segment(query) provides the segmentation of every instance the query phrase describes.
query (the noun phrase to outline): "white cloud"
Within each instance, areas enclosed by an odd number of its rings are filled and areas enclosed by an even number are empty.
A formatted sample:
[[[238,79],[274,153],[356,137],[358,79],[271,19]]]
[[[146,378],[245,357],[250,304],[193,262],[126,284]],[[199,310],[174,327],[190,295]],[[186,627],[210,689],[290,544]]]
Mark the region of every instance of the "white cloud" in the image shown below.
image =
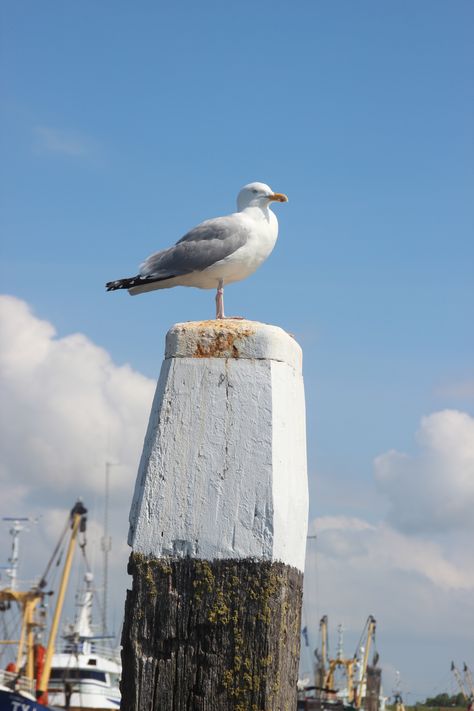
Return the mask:
[[[310,529],[318,538],[309,541],[305,580],[305,618],[314,645],[320,616],[328,613],[333,631],[339,621],[346,626],[346,652],[352,653],[369,612],[378,620],[378,646],[385,669],[401,669],[403,678],[413,693],[424,693],[433,674],[445,675],[451,656],[468,655],[472,636],[468,621],[474,615],[474,548],[465,530],[471,526],[474,502],[473,449],[474,419],[465,413],[448,410],[423,418],[418,436],[419,451],[415,457],[392,450],[376,458],[377,484],[390,502],[390,521],[369,522],[360,517],[328,516],[313,520]],[[0,457],[1,514],[42,515],[42,519],[22,538],[24,569],[29,577],[41,573],[76,496],[82,495],[90,511],[90,553],[99,585],[101,581],[100,544],[105,460],[120,463],[112,468],[110,527],[114,542],[110,562],[110,605],[120,626],[126,584],[127,516],[155,383],[128,367],[115,365],[107,352],[80,333],[58,338],[52,325],[36,317],[25,302],[10,296],[0,296]],[[439,666],[433,672],[433,657],[424,653],[428,645],[439,646]],[[4,563],[8,555],[5,530],[0,527],[1,557]],[[441,531],[429,540],[424,532]]]
[[[107,352],[79,333],[57,339],[53,326],[33,315],[26,303],[10,296],[0,296],[0,395],[2,403],[0,441],[0,480],[3,491],[15,491],[15,497],[41,503],[57,502],[73,491],[85,497],[102,493],[104,484],[104,466],[106,459],[120,464],[111,471],[115,498],[123,500],[131,493],[155,383],[128,367],[114,364]]]
[[[416,532],[438,532],[460,529],[472,529],[474,522],[474,418],[466,413],[455,410],[444,410],[422,418],[421,425],[417,435],[419,450],[416,455],[412,456],[393,450],[375,458],[375,475],[379,490],[387,496],[390,505],[389,519],[393,525],[401,530]]]
[[[406,687],[419,697],[428,694],[430,680],[437,673],[446,677],[449,672],[450,654],[455,655],[462,649],[470,649],[472,636],[468,621],[474,616],[474,549],[461,533],[438,542],[398,531],[385,522],[372,524],[362,519],[339,516],[318,518],[312,522],[310,530],[316,532],[317,538],[309,541],[305,574],[305,621],[312,633],[311,643],[316,646],[319,619],[325,613],[329,617],[332,651],[335,651],[335,631],[338,623],[343,623],[345,630],[345,653],[353,655],[367,615],[373,614],[377,620],[377,646],[384,670],[401,669]],[[440,650],[435,656],[439,667],[433,668],[433,656],[425,655],[422,650],[439,646]],[[384,680],[385,691],[390,693],[394,673],[388,673]]]
[[[417,450],[414,455],[392,450],[375,459],[375,477],[379,492],[386,497],[389,506],[387,521],[383,510],[374,509],[371,522],[356,516],[321,516],[311,523],[310,531],[317,537],[309,540],[305,576],[305,623],[312,632],[312,644],[316,645],[319,619],[324,613],[329,616],[334,650],[336,624],[343,622],[345,629],[345,653],[353,654],[367,614],[374,614],[378,624],[378,647],[384,672],[385,691],[390,693],[397,669],[401,670],[403,689],[413,694],[410,700],[428,696],[434,677],[447,678],[451,657],[466,656],[468,661],[472,648],[472,633],[468,621],[474,617],[474,549],[472,542],[474,499],[474,420],[469,414],[455,410],[444,410],[422,418],[417,438]]]
[[[441,545],[432,541],[414,537],[403,533],[384,523],[371,524],[361,519],[342,517],[322,517],[314,521],[312,527],[317,533],[318,551],[332,561],[344,557],[345,565],[370,566],[379,571],[386,569],[400,575],[410,573],[422,578],[443,590],[454,589],[465,590],[474,588],[474,570],[461,565],[454,564],[445,554]]]
[[[85,136],[75,131],[65,130],[44,126],[38,126],[34,128],[35,144],[35,149],[40,152],[47,152],[77,158],[81,158],[94,152],[94,147],[92,141]]]
[[[68,511],[80,495],[89,510],[89,554],[99,587],[103,578],[100,545],[103,518],[105,461],[118,464],[111,468],[109,531],[113,538],[110,560],[110,625],[115,615],[115,631],[120,630],[127,579],[126,568],[129,549],[126,543],[129,508],[155,383],[127,366],[117,366],[106,351],[78,333],[58,339],[53,325],[36,317],[25,302],[10,296],[0,296],[0,484],[1,490],[0,515],[40,516],[39,522],[23,534],[20,576],[28,580],[41,575],[66,520]],[[0,529],[0,563],[5,563],[9,554],[8,528],[5,523]],[[68,609],[71,616],[74,602],[71,598]]]

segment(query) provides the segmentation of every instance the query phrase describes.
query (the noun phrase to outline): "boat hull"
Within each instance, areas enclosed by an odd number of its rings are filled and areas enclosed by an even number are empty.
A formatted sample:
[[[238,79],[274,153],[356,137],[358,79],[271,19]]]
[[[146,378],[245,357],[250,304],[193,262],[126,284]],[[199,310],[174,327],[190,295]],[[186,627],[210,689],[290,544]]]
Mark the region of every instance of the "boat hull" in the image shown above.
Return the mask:
[[[43,705],[28,697],[6,689],[0,689],[0,711],[57,711],[56,707]]]

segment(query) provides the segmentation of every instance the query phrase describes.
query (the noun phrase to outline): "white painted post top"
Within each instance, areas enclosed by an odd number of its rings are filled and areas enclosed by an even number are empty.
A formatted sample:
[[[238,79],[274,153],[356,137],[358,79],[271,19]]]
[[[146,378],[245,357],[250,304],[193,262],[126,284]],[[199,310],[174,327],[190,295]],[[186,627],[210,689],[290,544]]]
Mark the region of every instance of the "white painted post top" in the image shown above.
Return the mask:
[[[302,351],[295,339],[281,328],[276,326],[247,320],[233,319],[217,320],[177,323],[167,332],[166,341],[165,358],[225,358],[270,360],[284,362],[300,372],[302,368]]]
[[[130,514],[129,542],[135,552],[154,557],[188,555],[205,560],[246,558],[280,561],[303,571],[307,530],[308,501],[306,459],[304,390],[302,375],[302,351],[295,339],[279,327],[251,321],[228,319],[175,324],[167,333],[165,357],[151,413]]]

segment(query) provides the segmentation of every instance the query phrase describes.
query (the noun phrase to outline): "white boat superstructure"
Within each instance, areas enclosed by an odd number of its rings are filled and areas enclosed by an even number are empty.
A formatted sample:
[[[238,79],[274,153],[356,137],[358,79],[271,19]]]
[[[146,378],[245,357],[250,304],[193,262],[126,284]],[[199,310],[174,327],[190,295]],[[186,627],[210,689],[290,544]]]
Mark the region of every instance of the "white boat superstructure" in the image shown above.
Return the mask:
[[[104,638],[95,636],[92,629],[92,608],[93,602],[92,575],[89,571],[85,576],[86,589],[78,605],[78,612],[75,622],[67,628],[63,637],[64,645],[53,654],[48,694],[49,703],[53,706],[74,711],[82,711],[86,709],[103,710],[116,709],[120,708],[120,694],[119,685],[121,673],[121,664],[119,652],[99,642],[105,642]]]
[[[103,710],[116,709],[120,708],[120,695],[119,684],[121,672],[120,657],[113,659],[100,653],[98,649],[88,654],[77,654],[65,651],[53,655],[53,663],[48,690],[49,703],[53,706],[61,708],[68,708],[72,711],[77,711],[87,709]]]

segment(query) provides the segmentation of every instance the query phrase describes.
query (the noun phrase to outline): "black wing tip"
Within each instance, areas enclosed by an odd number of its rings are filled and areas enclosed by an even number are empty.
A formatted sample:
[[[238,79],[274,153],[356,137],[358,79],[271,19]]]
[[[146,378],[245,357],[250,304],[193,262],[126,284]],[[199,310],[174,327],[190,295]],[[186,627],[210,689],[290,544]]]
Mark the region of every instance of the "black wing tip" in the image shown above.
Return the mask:
[[[111,291],[123,288],[125,288],[123,284],[124,280],[117,280],[115,281],[107,282],[105,286],[107,291]]]
[[[169,279],[175,278],[178,274],[172,274],[161,277],[151,276],[143,276],[137,275],[136,277],[123,279],[107,282],[105,286],[107,291],[112,291],[122,289],[129,289],[134,287],[156,282],[165,281]]]
[[[137,275],[137,276],[130,278],[126,278],[113,281],[107,282],[105,286],[107,291],[112,291],[122,289],[129,289],[138,286],[150,283],[157,281],[161,281],[162,279],[154,277]]]
[[[142,278],[138,275],[137,277],[121,279],[113,281],[107,282],[105,286],[107,291],[110,291],[122,289],[127,289],[136,285],[142,282]]]

